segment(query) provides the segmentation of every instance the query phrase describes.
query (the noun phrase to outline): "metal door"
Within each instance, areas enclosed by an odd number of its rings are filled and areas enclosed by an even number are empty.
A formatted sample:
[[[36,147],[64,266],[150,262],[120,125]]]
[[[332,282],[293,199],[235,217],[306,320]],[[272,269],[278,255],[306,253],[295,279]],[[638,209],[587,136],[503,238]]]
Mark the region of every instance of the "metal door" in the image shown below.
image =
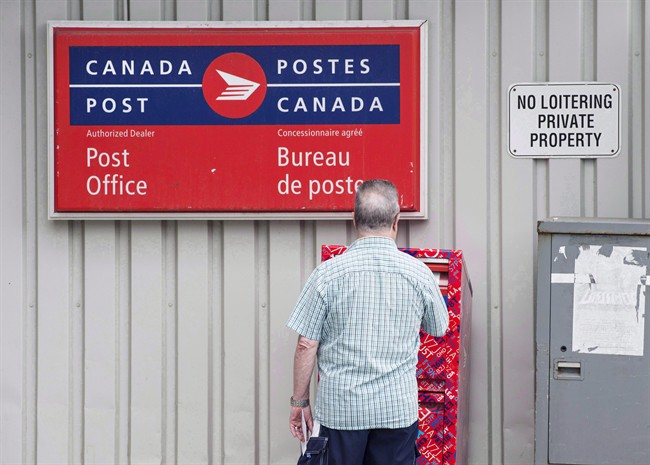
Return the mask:
[[[548,457],[551,464],[642,465],[650,464],[650,373],[647,314],[648,308],[647,288],[650,241],[648,237],[554,234],[552,240],[550,340],[549,355],[550,380],[549,391]]]

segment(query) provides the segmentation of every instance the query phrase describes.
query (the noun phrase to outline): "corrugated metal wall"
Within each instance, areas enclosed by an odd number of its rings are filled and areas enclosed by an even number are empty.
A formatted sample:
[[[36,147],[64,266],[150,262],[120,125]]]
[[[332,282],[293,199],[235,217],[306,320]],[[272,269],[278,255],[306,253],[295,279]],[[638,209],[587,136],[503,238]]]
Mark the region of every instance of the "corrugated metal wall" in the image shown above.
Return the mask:
[[[317,262],[322,243],[349,243],[354,237],[348,221],[47,221],[47,159],[46,26],[47,20],[274,20],[429,19],[429,221],[403,223],[398,245],[462,248],[465,252],[474,289],[471,348],[470,463],[529,464],[533,461],[535,223],[538,219],[557,215],[650,218],[649,85],[648,8],[642,0],[546,0],[540,1],[392,0],[0,0],[0,160],[1,432],[0,457],[2,464],[128,464],[162,463],[265,464],[295,463],[298,448],[289,435],[287,423],[295,335],[283,326],[303,282]],[[613,160],[514,160],[505,151],[505,91],[514,82],[592,80],[619,83],[623,92],[622,153]]]

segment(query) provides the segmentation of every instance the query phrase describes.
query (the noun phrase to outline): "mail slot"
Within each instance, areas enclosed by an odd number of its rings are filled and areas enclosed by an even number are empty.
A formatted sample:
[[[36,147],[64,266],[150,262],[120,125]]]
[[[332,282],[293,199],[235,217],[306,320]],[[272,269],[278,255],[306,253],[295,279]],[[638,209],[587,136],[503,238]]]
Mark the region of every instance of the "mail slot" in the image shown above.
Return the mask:
[[[434,337],[421,330],[420,337],[421,341],[417,367],[419,411],[418,415],[419,431],[417,443],[421,455],[416,465],[462,465],[467,463],[468,404],[469,338],[472,292],[462,252],[458,250],[404,248],[399,249],[423,261],[429,268],[438,282],[449,312],[449,330],[444,337]],[[325,261],[346,251],[346,246],[332,245],[322,245],[322,260]]]
[[[449,262],[447,259],[421,258],[421,260],[425,263],[435,276],[437,280],[442,294],[446,296],[448,292],[448,280]]]

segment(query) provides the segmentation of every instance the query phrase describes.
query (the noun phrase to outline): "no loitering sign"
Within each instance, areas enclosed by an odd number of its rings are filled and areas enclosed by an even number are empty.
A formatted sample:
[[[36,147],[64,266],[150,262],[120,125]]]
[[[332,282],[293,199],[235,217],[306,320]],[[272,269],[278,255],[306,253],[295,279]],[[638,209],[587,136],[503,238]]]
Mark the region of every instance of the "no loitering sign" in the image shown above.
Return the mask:
[[[614,83],[533,83],[515,84],[510,87],[508,93],[508,151],[511,156],[518,158],[581,158],[614,157],[620,152],[621,139],[620,134],[620,88]]]

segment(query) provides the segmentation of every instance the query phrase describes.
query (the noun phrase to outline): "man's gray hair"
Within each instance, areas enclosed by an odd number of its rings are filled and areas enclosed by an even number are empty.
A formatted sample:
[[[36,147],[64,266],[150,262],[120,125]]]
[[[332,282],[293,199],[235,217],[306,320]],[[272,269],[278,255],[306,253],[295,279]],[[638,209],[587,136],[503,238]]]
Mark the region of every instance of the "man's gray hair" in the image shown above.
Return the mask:
[[[400,209],[397,189],[390,181],[375,179],[363,182],[357,189],[355,198],[354,217],[357,229],[365,231],[369,230],[372,231],[390,229]]]

